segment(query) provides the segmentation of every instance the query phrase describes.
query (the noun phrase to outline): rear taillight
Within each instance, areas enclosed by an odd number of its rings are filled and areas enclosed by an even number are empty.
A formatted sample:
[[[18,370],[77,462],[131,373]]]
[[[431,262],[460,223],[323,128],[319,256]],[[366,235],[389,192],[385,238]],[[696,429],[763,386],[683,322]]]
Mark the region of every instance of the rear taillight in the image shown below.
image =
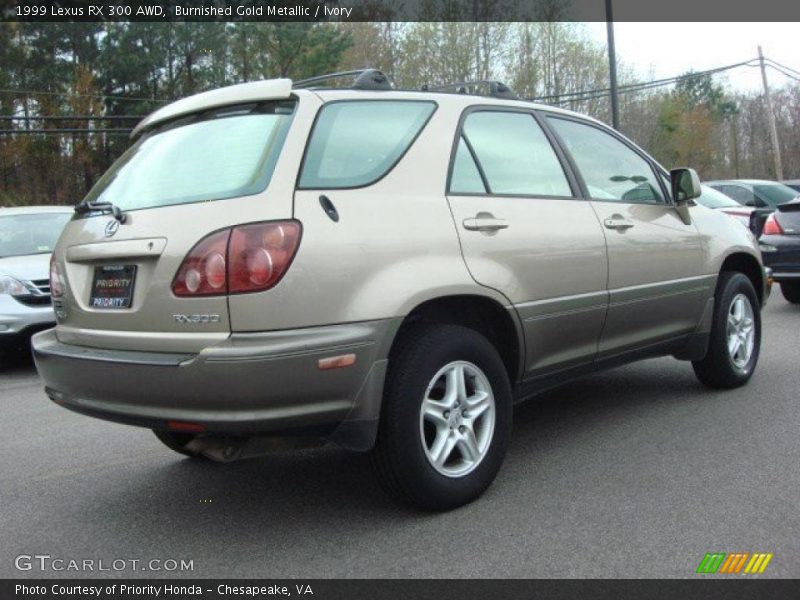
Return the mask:
[[[192,248],[181,265],[173,281],[172,290],[177,296],[195,296],[225,294],[227,290],[226,261],[228,241],[230,236],[230,228],[212,234],[203,239]]]
[[[762,233],[765,235],[782,235],[784,232],[778,222],[774,214],[770,214],[765,223]]]
[[[300,241],[301,225],[294,221],[257,223],[239,226],[214,233],[200,241],[187,255],[173,280],[172,289],[177,296],[202,296],[263,291],[276,285],[286,272],[293,259]]]
[[[230,293],[242,293],[266,290],[274,286],[284,275],[295,255],[301,232],[299,222],[281,222],[279,223],[261,223],[236,227],[232,232],[229,247],[229,261],[228,280]]]
[[[50,264],[50,293],[53,298],[59,298],[63,296],[64,292],[64,283],[55,259],[55,255],[51,255]]]

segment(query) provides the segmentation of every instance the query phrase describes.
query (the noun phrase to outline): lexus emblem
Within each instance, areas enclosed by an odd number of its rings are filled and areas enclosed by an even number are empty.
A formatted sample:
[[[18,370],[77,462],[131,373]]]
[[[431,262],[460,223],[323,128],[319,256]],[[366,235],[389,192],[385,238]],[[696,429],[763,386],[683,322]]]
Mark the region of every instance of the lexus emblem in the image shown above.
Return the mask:
[[[105,227],[105,236],[110,237],[114,236],[118,230],[120,224],[118,220],[114,219],[114,220],[109,221]]]

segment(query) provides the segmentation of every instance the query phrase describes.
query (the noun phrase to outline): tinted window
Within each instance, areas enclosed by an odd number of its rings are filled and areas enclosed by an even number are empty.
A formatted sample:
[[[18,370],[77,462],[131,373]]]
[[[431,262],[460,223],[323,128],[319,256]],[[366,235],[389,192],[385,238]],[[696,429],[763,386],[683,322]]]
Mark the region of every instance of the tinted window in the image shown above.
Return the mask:
[[[584,180],[591,198],[601,200],[613,200],[626,202],[663,203],[663,196],[650,163],[628,146],[610,134],[596,127],[568,120],[550,117],[550,121],[571,154]]]
[[[713,188],[706,186],[701,186],[702,195],[695,200],[702,205],[712,209],[738,207],[740,206],[740,204],[725,194]]]
[[[450,187],[450,191],[455,194],[462,193],[486,193],[486,189],[472,154],[462,136],[459,141],[453,166]]]
[[[571,197],[572,193],[567,178],[549,141],[532,115],[522,113],[481,111],[470,114],[465,121],[462,133],[472,147],[486,177],[490,194],[515,194],[537,196]]]
[[[50,253],[53,249],[65,225],[70,219],[73,213],[33,213],[29,214],[14,214],[0,217],[0,258],[6,257]]]
[[[125,210],[162,206],[256,194],[266,188],[284,141],[294,110],[294,103],[283,102],[221,110],[202,118],[195,116],[185,119],[170,127],[145,137],[129,149],[104,175],[86,197],[91,201],[110,201]]]
[[[428,102],[396,101],[348,101],[329,104],[322,108],[310,139],[299,183],[301,188],[344,188],[368,185],[384,176],[394,165],[411,144],[435,109],[435,104]]]
[[[773,184],[760,184],[754,185],[755,194],[762,199],[772,207],[788,202],[798,197],[798,192],[790,187],[779,183]]]
[[[753,206],[757,205],[755,196],[751,190],[741,186],[733,185],[724,185],[719,188],[723,193],[732,198],[739,203],[744,205]]]

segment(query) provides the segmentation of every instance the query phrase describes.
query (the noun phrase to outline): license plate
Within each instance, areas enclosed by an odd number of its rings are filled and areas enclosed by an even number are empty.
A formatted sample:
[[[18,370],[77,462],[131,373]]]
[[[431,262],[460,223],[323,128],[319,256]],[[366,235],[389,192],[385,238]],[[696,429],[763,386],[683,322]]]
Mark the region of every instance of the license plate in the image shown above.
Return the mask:
[[[131,307],[133,294],[136,271],[136,265],[107,265],[95,267],[90,299],[90,307],[101,309],[126,309]]]

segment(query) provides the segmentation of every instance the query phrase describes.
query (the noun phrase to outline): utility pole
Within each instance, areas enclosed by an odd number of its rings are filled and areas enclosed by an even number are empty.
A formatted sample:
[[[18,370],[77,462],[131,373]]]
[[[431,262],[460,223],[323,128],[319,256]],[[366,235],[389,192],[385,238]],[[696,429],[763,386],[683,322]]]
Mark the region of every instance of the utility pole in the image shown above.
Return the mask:
[[[614,36],[613,13],[612,0],[605,0],[608,48],[611,101],[612,121],[612,125],[615,130],[619,130],[619,115],[616,61]]]
[[[769,90],[762,47],[759,44],[758,49],[759,60],[767,113],[767,117],[769,122],[774,161],[775,165],[775,175],[777,180],[783,180],[783,171],[777,129],[776,123]]]
[[[735,177],[736,179],[740,178],[739,157],[738,134],[738,128],[735,116],[731,120],[732,134],[733,144]]]

